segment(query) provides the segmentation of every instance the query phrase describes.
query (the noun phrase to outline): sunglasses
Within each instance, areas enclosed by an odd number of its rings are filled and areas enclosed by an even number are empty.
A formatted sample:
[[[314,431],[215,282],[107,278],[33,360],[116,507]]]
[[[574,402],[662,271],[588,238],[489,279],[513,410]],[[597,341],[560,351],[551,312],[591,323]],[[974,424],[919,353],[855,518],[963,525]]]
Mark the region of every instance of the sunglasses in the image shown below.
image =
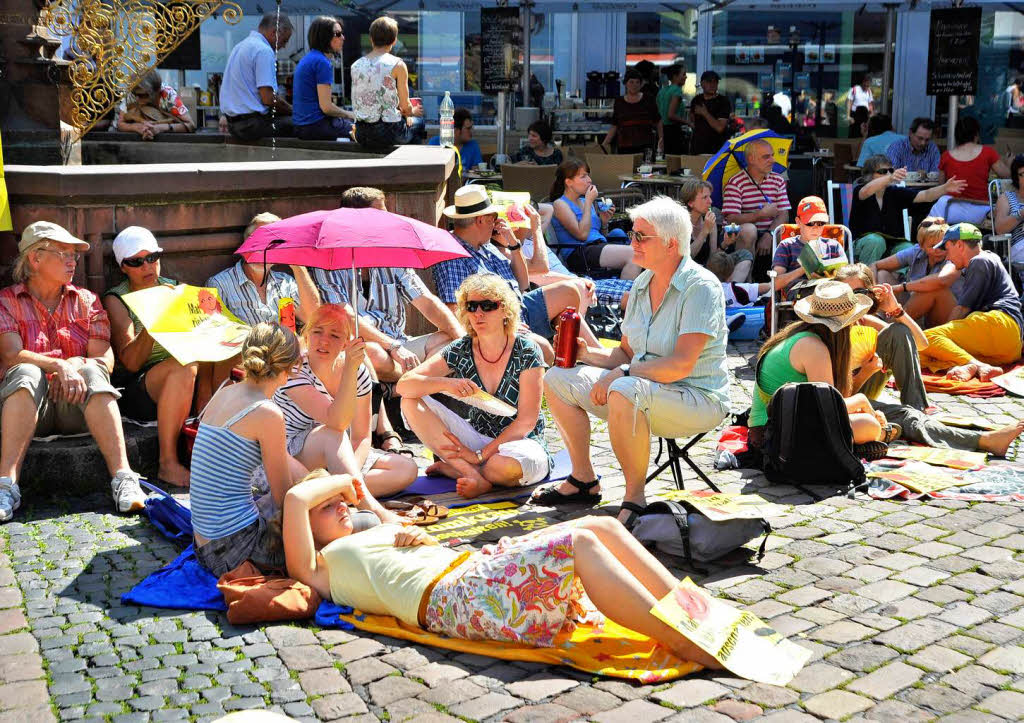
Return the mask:
[[[498,309],[502,302],[491,300],[469,300],[465,302],[466,310],[471,313],[475,313],[478,309],[486,312],[492,312]]]
[[[333,36],[337,38],[340,37],[344,37],[342,31],[334,31]]]
[[[890,174],[894,173],[894,168],[881,168],[874,171],[875,174]]]
[[[640,232],[634,230],[630,230],[626,235],[630,242],[636,242],[640,243],[645,241],[649,239],[657,238],[657,236],[651,235],[646,235]]]
[[[824,227],[827,223],[823,221],[815,221],[803,224],[809,227]]]
[[[122,262],[123,265],[132,268],[139,268],[146,264],[154,264],[160,261],[162,254],[163,253],[157,252],[141,257],[136,257],[124,259]]]

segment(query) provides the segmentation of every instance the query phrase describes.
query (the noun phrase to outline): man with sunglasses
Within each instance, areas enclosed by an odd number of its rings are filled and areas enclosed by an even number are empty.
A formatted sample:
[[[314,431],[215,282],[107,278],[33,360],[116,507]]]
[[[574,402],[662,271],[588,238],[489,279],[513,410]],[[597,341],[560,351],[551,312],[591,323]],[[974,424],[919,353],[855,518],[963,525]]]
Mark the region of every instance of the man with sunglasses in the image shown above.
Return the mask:
[[[139,475],[132,471],[128,462],[121,418],[116,401],[121,394],[111,385],[109,375],[114,363],[110,342],[110,327],[107,315],[95,294],[72,284],[80,255],[91,247],[54,222],[38,221],[25,227],[18,245],[19,254],[12,272],[16,283],[0,291],[0,486],[0,523],[10,520],[22,501],[17,477],[33,436],[90,432],[110,471],[113,499],[119,512],[142,511],[146,497],[139,486]],[[61,481],[53,479],[55,490]]]
[[[904,187],[908,169],[894,166],[885,155],[869,156],[864,165],[862,176],[854,187],[853,198],[850,213],[850,228],[853,235],[856,260],[869,266],[886,256],[892,255],[911,247],[911,242],[905,236],[902,212],[911,210],[915,204],[931,204],[945,194],[957,195],[966,187],[966,182],[953,177],[940,185],[924,189]]]
[[[785,292],[787,299],[792,295],[800,281],[806,277],[805,270],[798,260],[805,245],[809,243],[818,244],[818,256],[824,262],[837,261],[846,257],[841,244],[832,238],[823,238],[824,227],[830,222],[824,200],[813,195],[802,199],[797,205],[797,223],[799,231],[797,236],[780,241],[772,260],[772,266],[776,273],[775,284],[776,290]]]
[[[179,282],[160,276],[160,258],[163,251],[150,231],[140,226],[130,226],[121,231],[114,239],[112,246],[114,257],[126,279],[103,293],[103,303],[110,319],[112,344],[116,360],[114,384],[123,390],[118,404],[124,417],[141,422],[158,421],[159,461],[158,476],[160,480],[176,486],[186,486],[189,482],[189,471],[178,460],[177,445],[181,427],[191,408],[199,363],[182,365],[151,337],[136,315],[123,301],[123,295],[160,285],[175,286]]]

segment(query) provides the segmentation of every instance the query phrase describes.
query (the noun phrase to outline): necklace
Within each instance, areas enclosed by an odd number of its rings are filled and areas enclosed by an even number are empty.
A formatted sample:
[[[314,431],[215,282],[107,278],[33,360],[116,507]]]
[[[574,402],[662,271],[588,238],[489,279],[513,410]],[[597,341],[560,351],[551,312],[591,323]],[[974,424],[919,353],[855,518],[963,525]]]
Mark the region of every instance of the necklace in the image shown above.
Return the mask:
[[[502,357],[507,349],[509,338],[507,333],[505,339],[505,344],[501,352],[498,357],[492,360],[487,358],[483,353],[482,348],[482,344],[479,343],[479,338],[477,341],[477,347],[481,357],[484,361],[490,364],[493,364],[499,361]]]

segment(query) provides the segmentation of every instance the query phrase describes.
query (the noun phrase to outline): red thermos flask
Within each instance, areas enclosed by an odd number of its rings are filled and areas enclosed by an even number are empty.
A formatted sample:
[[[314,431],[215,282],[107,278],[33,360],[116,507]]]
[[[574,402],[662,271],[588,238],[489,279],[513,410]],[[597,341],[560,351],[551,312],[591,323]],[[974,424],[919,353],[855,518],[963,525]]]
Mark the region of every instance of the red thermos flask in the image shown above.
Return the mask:
[[[556,334],[555,355],[554,365],[558,367],[569,368],[575,367],[578,349],[577,340],[580,332],[581,318],[575,307],[567,307],[559,316]]]

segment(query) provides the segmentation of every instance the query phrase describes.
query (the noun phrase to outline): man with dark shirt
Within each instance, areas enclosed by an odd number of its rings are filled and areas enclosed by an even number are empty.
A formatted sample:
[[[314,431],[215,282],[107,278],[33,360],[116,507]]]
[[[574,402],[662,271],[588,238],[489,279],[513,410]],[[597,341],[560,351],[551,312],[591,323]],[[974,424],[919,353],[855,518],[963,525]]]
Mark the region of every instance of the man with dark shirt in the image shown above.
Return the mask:
[[[732,110],[729,100],[723,96],[717,95],[720,77],[713,69],[702,73],[700,82],[703,93],[695,96],[691,103],[690,112],[690,121],[694,128],[692,140],[692,154],[715,154],[729,137],[728,126]]]
[[[962,223],[950,227],[936,248],[945,248],[948,258],[963,275],[963,284],[948,323],[926,330],[928,347],[921,352],[922,365],[934,369],[949,368],[946,376],[964,381],[977,377],[984,382],[1003,373],[1003,368],[993,365],[1013,363],[1021,357],[1022,332],[1024,328],[1020,300],[1009,275],[998,256],[980,248],[982,233],[972,224]]]

